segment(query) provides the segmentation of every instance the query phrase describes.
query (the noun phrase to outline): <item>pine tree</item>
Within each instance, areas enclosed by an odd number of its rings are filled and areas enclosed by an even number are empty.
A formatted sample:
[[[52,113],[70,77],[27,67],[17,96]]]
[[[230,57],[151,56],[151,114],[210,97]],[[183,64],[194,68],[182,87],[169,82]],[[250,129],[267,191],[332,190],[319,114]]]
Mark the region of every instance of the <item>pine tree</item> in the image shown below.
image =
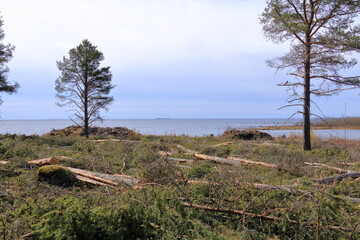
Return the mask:
[[[360,76],[344,76],[344,71],[358,64],[355,58],[350,58],[346,54],[360,51],[360,27],[355,21],[360,11],[360,1],[348,0],[270,0],[260,18],[263,28],[266,37],[276,43],[284,42],[289,40],[291,43],[291,49],[289,53],[282,57],[268,61],[269,66],[273,67],[280,70],[289,69],[289,75],[294,77],[293,81],[292,79],[278,85],[287,87],[292,91],[292,95],[289,99],[289,104],[283,107],[294,106],[302,106],[303,110],[297,112],[303,114],[304,150],[311,150],[310,130],[311,126],[310,119],[311,95],[322,96],[329,96],[346,89],[360,86]],[[302,92],[298,92],[298,87],[302,88]]]
[[[5,92],[10,94],[12,93],[16,93],[17,89],[19,88],[19,84],[15,82],[14,83],[10,83],[7,78],[8,76],[9,69],[7,65],[6,64],[11,60],[13,56],[13,52],[15,48],[15,47],[9,44],[6,44],[2,43],[3,39],[4,39],[5,35],[4,31],[2,27],[3,25],[3,21],[1,15],[0,18],[0,92]],[[0,105],[2,101],[0,97]]]
[[[56,88],[57,93],[56,97],[60,100],[56,103],[61,107],[68,106],[72,107],[73,115],[74,116],[69,118],[78,125],[84,127],[84,134],[87,138],[89,135],[89,127],[95,120],[103,120],[99,114],[101,109],[108,110],[108,105],[113,101],[113,97],[108,96],[114,85],[111,84],[112,76],[110,71],[110,67],[100,67],[100,63],[104,60],[104,54],[101,52],[87,40],[83,40],[81,44],[69,51],[69,58],[63,57],[63,61],[57,61],[57,66],[61,73],[61,74],[56,81]]]

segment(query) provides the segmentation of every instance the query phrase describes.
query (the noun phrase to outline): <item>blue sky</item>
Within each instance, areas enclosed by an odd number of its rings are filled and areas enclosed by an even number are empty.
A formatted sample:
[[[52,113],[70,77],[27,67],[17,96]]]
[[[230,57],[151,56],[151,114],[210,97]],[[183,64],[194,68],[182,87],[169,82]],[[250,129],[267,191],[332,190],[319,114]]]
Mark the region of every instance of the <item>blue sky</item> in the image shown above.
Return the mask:
[[[275,85],[286,79],[285,73],[268,68],[264,62],[268,59],[282,55],[288,51],[288,44],[279,45],[273,44],[264,38],[258,18],[265,6],[265,0],[95,0],[3,0],[1,5],[0,13],[4,20],[5,42],[16,46],[13,60],[9,63],[10,70],[9,79],[19,82],[21,87],[16,95],[2,95],[4,102],[0,107],[2,119],[66,119],[69,114],[68,109],[56,107],[54,84],[59,72],[56,66],[56,61],[67,55],[69,50],[77,45],[84,39],[88,39],[104,53],[106,59],[102,66],[111,66],[115,88],[112,93],[115,99],[108,112],[102,112],[103,116],[112,119],[169,117],[174,118],[220,118],[287,117],[296,109],[276,110],[284,104],[287,94],[286,89]],[[313,111],[323,116],[359,116],[360,90],[346,91],[338,96],[314,99],[321,108],[321,112],[314,107]],[[360,72],[357,65],[351,72]]]

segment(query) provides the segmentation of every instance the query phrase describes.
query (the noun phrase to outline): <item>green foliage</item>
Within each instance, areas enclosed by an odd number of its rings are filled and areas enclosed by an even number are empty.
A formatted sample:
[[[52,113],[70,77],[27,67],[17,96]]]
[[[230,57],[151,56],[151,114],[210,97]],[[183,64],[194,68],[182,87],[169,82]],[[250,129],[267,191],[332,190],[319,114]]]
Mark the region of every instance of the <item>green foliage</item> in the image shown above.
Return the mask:
[[[110,71],[110,67],[100,67],[100,63],[104,60],[104,54],[101,52],[87,40],[83,40],[81,44],[69,51],[69,58],[63,57],[63,61],[57,61],[57,66],[61,73],[61,75],[56,81],[56,88],[57,93],[56,97],[59,99],[58,106],[69,106],[73,108],[74,113],[74,117],[80,121],[80,125],[84,126],[84,132],[87,137],[89,136],[89,126],[93,121],[102,119],[98,112],[103,109],[108,110],[108,105],[113,101],[113,97],[107,96],[114,87],[111,83],[112,75]]]
[[[358,201],[360,189],[359,182],[348,180],[321,187],[313,185],[312,179],[333,175],[335,171],[324,168],[314,168],[304,165],[304,161],[319,162],[334,166],[350,160],[359,153],[358,143],[347,143],[347,150],[343,151],[340,141],[315,142],[316,148],[313,152],[302,151],[297,138],[276,140],[277,145],[263,144],[256,142],[235,141],[230,146],[210,147],[222,142],[221,138],[199,137],[195,138],[180,136],[141,136],[141,142],[104,142],[96,143],[80,138],[26,136],[0,136],[1,145],[11,158],[4,158],[10,163],[0,166],[0,199],[0,235],[8,239],[19,239],[21,235],[30,234],[32,239],[208,239],[314,239],[321,232],[319,239],[352,239],[359,238],[359,232],[356,228],[353,233],[331,230],[327,226],[339,226],[351,229],[359,221],[360,209],[351,201]],[[141,179],[141,184],[134,189],[123,187],[100,187],[78,184],[66,188],[37,181],[36,170],[26,166],[27,157],[19,157],[20,153],[15,149],[30,148],[34,157],[67,156],[68,158],[60,158],[60,164],[98,172],[128,174]],[[183,158],[195,158],[175,149],[177,143],[197,151],[211,155],[235,155],[256,161],[262,161],[279,165],[277,169],[251,165],[225,165],[208,161],[196,160],[188,164],[171,162],[158,155],[158,151],[171,151],[174,157]],[[268,220],[244,215],[203,210],[184,207],[182,202],[189,202],[218,209],[242,211],[254,214],[274,217],[278,220]],[[254,183],[288,186],[289,191],[279,188],[259,188]],[[359,165],[347,165],[347,169],[357,171]],[[54,167],[50,166],[45,172],[52,173]]]
[[[200,238],[222,239],[212,233],[209,227],[204,226],[191,219],[178,201],[169,202],[165,197],[164,192],[156,190],[139,192],[136,196],[130,194],[125,196],[124,200],[117,201],[113,208],[105,205],[100,205],[89,208],[93,203],[87,199],[79,199],[71,197],[64,197],[56,199],[50,199],[39,206],[35,201],[30,201],[20,207],[15,214],[25,217],[29,217],[39,219],[32,224],[33,231],[31,235],[31,239],[52,239],[56,240],[67,239],[131,239],[196,239]]]
[[[2,43],[3,39],[4,39],[5,35],[3,28],[3,21],[1,15],[0,17],[0,92],[5,92],[11,94],[11,93],[15,93],[19,87],[19,84],[15,82],[16,83],[10,83],[7,79],[7,75],[9,71],[9,68],[5,65],[12,59],[13,55],[12,52],[14,51],[15,47],[9,44],[6,44]],[[2,102],[1,97],[0,99],[0,105]]]

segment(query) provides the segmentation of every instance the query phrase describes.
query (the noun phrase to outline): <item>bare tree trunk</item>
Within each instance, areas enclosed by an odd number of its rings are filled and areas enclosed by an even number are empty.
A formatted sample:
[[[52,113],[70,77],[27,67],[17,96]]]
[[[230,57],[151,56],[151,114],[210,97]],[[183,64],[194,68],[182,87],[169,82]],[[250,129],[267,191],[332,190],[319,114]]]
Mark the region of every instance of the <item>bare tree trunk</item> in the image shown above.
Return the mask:
[[[86,138],[89,138],[89,124],[88,107],[88,84],[87,73],[87,69],[86,67],[86,72],[84,88],[84,133]]]
[[[309,43],[310,41],[310,37],[307,37],[307,43],[305,46],[304,77],[304,88],[303,119],[303,149],[309,151],[311,151],[311,140],[310,136],[311,132],[310,133],[311,128],[310,121],[310,73],[311,63],[310,61],[311,47]]]

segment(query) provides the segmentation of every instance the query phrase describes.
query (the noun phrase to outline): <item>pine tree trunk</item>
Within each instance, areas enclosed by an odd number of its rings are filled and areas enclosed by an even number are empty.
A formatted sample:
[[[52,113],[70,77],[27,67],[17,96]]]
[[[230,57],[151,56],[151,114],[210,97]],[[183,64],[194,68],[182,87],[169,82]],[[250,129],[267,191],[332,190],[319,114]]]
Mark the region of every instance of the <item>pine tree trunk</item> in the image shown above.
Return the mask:
[[[309,151],[311,151],[311,140],[310,136],[311,132],[310,113],[310,74],[311,66],[310,57],[311,51],[311,47],[310,43],[305,45],[304,74],[304,87],[303,118],[303,149]],[[310,37],[307,38],[307,43],[311,42],[310,41]]]

